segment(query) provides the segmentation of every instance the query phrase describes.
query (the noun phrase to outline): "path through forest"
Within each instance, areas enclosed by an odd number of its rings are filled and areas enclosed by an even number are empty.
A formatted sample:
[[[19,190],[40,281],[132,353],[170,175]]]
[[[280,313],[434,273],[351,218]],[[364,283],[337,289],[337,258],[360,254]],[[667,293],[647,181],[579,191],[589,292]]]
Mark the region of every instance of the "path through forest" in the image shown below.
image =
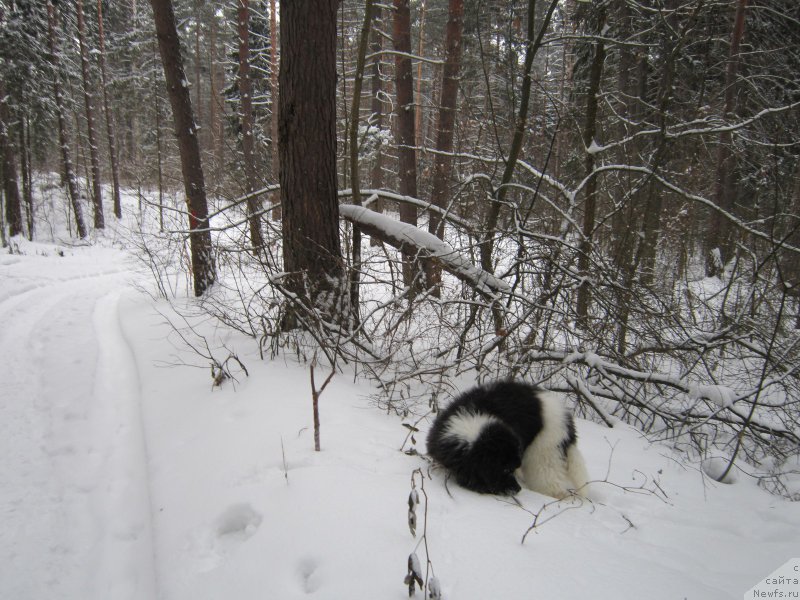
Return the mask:
[[[0,488],[4,543],[0,545],[0,578],[8,598],[152,599],[156,597],[146,453],[141,420],[136,363],[119,326],[117,305],[121,292],[131,283],[131,274],[120,251],[98,248],[74,251],[36,246],[24,255],[0,255],[0,364],[3,370],[0,409],[0,451],[4,463]]]

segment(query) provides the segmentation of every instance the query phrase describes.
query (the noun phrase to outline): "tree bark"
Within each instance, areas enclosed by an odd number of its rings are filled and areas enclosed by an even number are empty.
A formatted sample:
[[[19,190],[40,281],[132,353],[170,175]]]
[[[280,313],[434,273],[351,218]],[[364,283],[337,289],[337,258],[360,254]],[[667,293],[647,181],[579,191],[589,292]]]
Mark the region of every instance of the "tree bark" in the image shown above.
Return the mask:
[[[288,273],[287,288],[302,301],[311,302],[326,316],[340,323],[347,314],[346,299],[341,296],[347,293],[339,235],[336,158],[336,53],[338,0],[293,0],[280,3],[279,145],[284,270]]]
[[[26,118],[20,122],[18,131],[19,139],[19,145],[20,163],[22,182],[22,199],[25,209],[25,220],[27,227],[27,233],[29,241],[33,241],[34,233],[34,211],[32,191],[32,170],[30,146],[30,132],[29,123]]]
[[[203,172],[196,127],[194,121],[191,100],[182,60],[173,7],[171,0],[149,0],[153,11],[163,68],[172,111],[181,162],[181,167],[189,215],[190,243],[195,296],[200,296],[217,280],[212,251],[211,237],[208,228],[208,211]]]
[[[270,124],[271,130],[271,141],[272,159],[271,170],[273,181],[278,180],[280,171],[279,134],[279,88],[278,81],[279,67],[278,46],[279,48],[276,0],[270,0],[270,90],[271,98],[270,102],[271,116]],[[281,220],[281,210],[279,206],[271,211],[272,220]],[[278,204],[274,200],[272,204]]]
[[[202,133],[202,128],[204,124],[202,85],[201,40],[203,36],[202,25],[202,9],[204,0],[195,0],[194,5],[194,18],[195,22],[194,37],[194,83],[193,87],[195,96],[193,104],[193,108],[194,120],[198,130]]]
[[[378,5],[373,8],[375,25],[372,29],[369,52],[373,57],[371,68],[371,106],[370,125],[380,132],[383,130],[384,121],[382,95],[383,88],[380,67],[381,63],[382,35],[379,30],[382,22],[382,7]],[[374,157],[370,173],[370,186],[374,189],[379,189],[383,187],[383,169],[384,163],[381,142],[379,140],[375,150]],[[379,199],[373,208],[378,212],[383,212],[383,201]],[[374,237],[370,237],[370,246],[379,246],[381,241]]]
[[[588,178],[585,188],[584,218],[582,228],[582,237],[579,245],[578,260],[578,272],[582,279],[578,288],[576,309],[578,320],[585,325],[588,318],[591,295],[591,285],[588,278],[595,226],[597,198],[597,177],[594,173],[595,163],[595,154],[587,150],[584,164]],[[594,55],[591,66],[586,105],[586,114],[583,135],[584,146],[588,149],[595,140],[597,131],[598,98],[605,57],[605,45],[602,37],[598,37],[595,43]],[[605,23],[605,8],[600,7],[598,17],[598,34]]]
[[[70,155],[71,154],[67,131],[64,105],[60,80],[61,73],[56,40],[54,7],[51,0],[47,0],[48,26],[48,32],[50,59],[53,69],[53,87],[58,127],[59,141],[61,152],[62,164],[70,202],[75,220],[78,236],[82,239],[87,237],[87,229],[80,200],[77,183]]]
[[[15,154],[10,134],[11,117],[7,102],[7,98],[4,83],[0,79],[0,157],[2,161],[2,171],[3,187],[5,198],[5,216],[9,229],[9,237],[24,234],[21,199],[19,189]]]
[[[211,142],[213,150],[214,164],[212,171],[214,175],[212,181],[215,181],[223,165],[224,149],[224,134],[222,100],[220,93],[224,88],[224,70],[219,67],[217,58],[218,20],[217,16],[213,15],[211,20],[209,66],[210,75],[209,98],[209,116],[211,135]]]
[[[411,55],[411,25],[409,0],[394,0],[393,41],[395,52],[395,82],[397,102],[397,120],[396,131],[398,150],[398,171],[400,194],[417,198],[417,191],[415,116],[416,109],[414,104]],[[415,257],[406,253],[403,256],[403,278],[405,286],[412,285],[418,270],[415,264]],[[400,221],[417,227],[417,208],[412,206],[400,205]]]
[[[464,0],[449,0],[449,14],[445,36],[445,62],[442,74],[441,96],[438,120],[436,150],[431,197],[431,204],[440,208],[446,208],[447,191],[452,171],[456,106],[458,91],[458,82],[461,60],[461,49],[464,15]],[[444,240],[444,222],[438,211],[429,211],[429,232]],[[434,286],[437,291],[441,281],[441,268],[438,264],[429,262],[427,266],[428,286]]]
[[[365,0],[364,18],[359,43],[355,76],[354,81],[349,138],[351,178],[351,184],[353,195],[353,203],[361,207],[359,160],[358,161],[359,147],[358,132],[360,120],[360,105],[365,65],[365,60],[372,20],[373,0]],[[358,323],[359,291],[359,285],[361,265],[361,230],[357,224],[353,224],[352,237],[352,264],[350,280],[350,299],[354,318]]]
[[[425,139],[422,133],[422,118],[423,114],[422,107],[423,103],[422,94],[422,74],[423,62],[418,60],[416,72],[416,103],[417,109],[415,112],[415,142],[417,147],[424,146]],[[419,13],[418,20],[419,24],[418,29],[418,33],[417,56],[424,56],[425,47],[424,43],[425,39],[425,29],[427,9],[427,5],[426,0],[421,0],[418,12]]]
[[[238,79],[240,103],[240,118],[242,134],[242,147],[244,158],[244,165],[246,193],[250,195],[257,190],[257,183],[254,144],[254,118],[252,102],[252,82],[250,76],[249,14],[249,0],[238,0],[239,67],[239,75]],[[256,197],[248,197],[247,204],[249,226],[252,249],[255,256],[263,246],[264,242],[260,222],[260,215],[261,201]]]
[[[114,214],[119,220],[122,216],[118,158],[117,160],[116,139],[113,114],[109,106],[108,91],[108,85],[105,56],[105,45],[104,28],[102,8],[102,0],[97,0],[99,44],[99,61],[102,87],[103,104],[106,121],[106,128],[109,150],[109,158],[112,176],[113,188],[113,196]]]
[[[371,109],[370,124],[374,126],[380,131],[384,125],[382,95],[382,84],[380,66],[381,61],[382,37],[381,33],[377,30],[380,25],[382,17],[382,9],[380,5],[374,7],[374,15],[375,25],[372,29],[370,47],[370,54],[374,56],[372,64],[371,79]],[[378,147],[371,172],[371,188],[376,189],[383,187],[383,154]]]
[[[157,171],[158,195],[159,219],[159,231],[163,232],[165,230],[164,215],[164,192],[163,169],[162,135],[161,128],[161,102],[155,82],[155,78],[153,78],[153,104],[155,116],[156,161]],[[154,65],[157,60],[156,41],[154,37],[152,40],[152,58]]]
[[[83,7],[83,0],[77,0],[76,6],[83,89],[86,116],[92,183],[92,200],[94,211],[94,228],[99,229],[104,229],[104,214],[102,200],[102,192],[100,176],[100,166],[95,122],[94,101],[92,92],[93,86],[91,80],[88,47],[86,37],[86,31]]]
[[[729,213],[733,212],[736,196],[736,187],[733,180],[736,163],[732,148],[733,136],[732,131],[724,130],[720,134],[717,158],[717,173],[714,192],[714,201],[716,205]],[[745,16],[748,0],[736,0],[736,8],[726,71],[723,118],[729,120],[734,116],[736,105],[737,80],[740,59],[739,50],[745,29]],[[729,260],[734,246],[731,223],[717,211],[712,211],[708,230],[706,254],[707,255],[707,275],[718,275],[724,268],[725,262]]]

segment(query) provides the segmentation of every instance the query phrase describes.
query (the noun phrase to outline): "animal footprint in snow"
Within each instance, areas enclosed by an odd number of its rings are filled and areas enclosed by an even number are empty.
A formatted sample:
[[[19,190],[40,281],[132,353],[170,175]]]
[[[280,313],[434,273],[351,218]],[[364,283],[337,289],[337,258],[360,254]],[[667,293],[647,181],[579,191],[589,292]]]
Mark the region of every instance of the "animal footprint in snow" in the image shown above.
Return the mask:
[[[256,511],[248,504],[238,504],[230,507],[218,517],[216,527],[216,532],[218,540],[222,543],[227,545],[238,544],[252,537],[258,529],[262,521],[262,515]]]
[[[307,594],[311,594],[317,591],[321,585],[321,581],[319,571],[319,564],[314,558],[307,558],[300,561],[298,565],[298,572],[300,584],[303,591]]]
[[[195,555],[196,559],[196,568],[203,572],[214,570],[224,563],[228,555],[244,542],[256,533],[262,521],[262,515],[253,509],[249,504],[244,503],[231,506],[218,516],[211,527],[203,531],[194,532],[187,541],[185,550]]]

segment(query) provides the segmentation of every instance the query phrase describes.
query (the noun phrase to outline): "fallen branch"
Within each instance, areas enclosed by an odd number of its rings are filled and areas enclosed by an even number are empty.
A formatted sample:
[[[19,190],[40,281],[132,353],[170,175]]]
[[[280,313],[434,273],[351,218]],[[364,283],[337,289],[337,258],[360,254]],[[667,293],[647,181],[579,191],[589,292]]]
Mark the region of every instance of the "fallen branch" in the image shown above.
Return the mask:
[[[432,234],[421,230],[415,226],[397,221],[390,217],[363,207],[351,205],[340,205],[339,210],[342,217],[359,226],[363,232],[384,242],[406,253],[413,254],[436,261],[448,272],[469,284],[478,291],[490,297],[502,294],[507,294],[512,290],[508,284],[494,275],[476,266],[449,245]]]

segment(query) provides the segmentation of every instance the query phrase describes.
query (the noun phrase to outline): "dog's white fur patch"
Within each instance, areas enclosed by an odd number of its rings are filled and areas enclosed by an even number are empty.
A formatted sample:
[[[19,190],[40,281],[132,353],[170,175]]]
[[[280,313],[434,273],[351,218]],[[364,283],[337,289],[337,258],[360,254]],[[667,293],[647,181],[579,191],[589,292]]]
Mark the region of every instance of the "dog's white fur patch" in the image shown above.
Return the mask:
[[[573,491],[585,496],[588,477],[583,457],[575,445],[568,446],[565,458],[560,445],[568,436],[568,413],[560,397],[552,392],[542,392],[538,395],[541,403],[543,428],[523,453],[522,464],[517,474],[519,478],[527,488],[552,497],[561,498],[567,497]]]
[[[577,446],[575,445],[569,447],[567,454],[567,458],[568,476],[574,486],[572,489],[578,494],[588,499],[598,500],[597,496],[589,483],[589,477],[583,456]]]
[[[449,419],[443,434],[448,437],[456,438],[470,445],[474,443],[480,435],[484,427],[488,424],[500,421],[496,417],[482,413],[465,410],[459,411]]]

